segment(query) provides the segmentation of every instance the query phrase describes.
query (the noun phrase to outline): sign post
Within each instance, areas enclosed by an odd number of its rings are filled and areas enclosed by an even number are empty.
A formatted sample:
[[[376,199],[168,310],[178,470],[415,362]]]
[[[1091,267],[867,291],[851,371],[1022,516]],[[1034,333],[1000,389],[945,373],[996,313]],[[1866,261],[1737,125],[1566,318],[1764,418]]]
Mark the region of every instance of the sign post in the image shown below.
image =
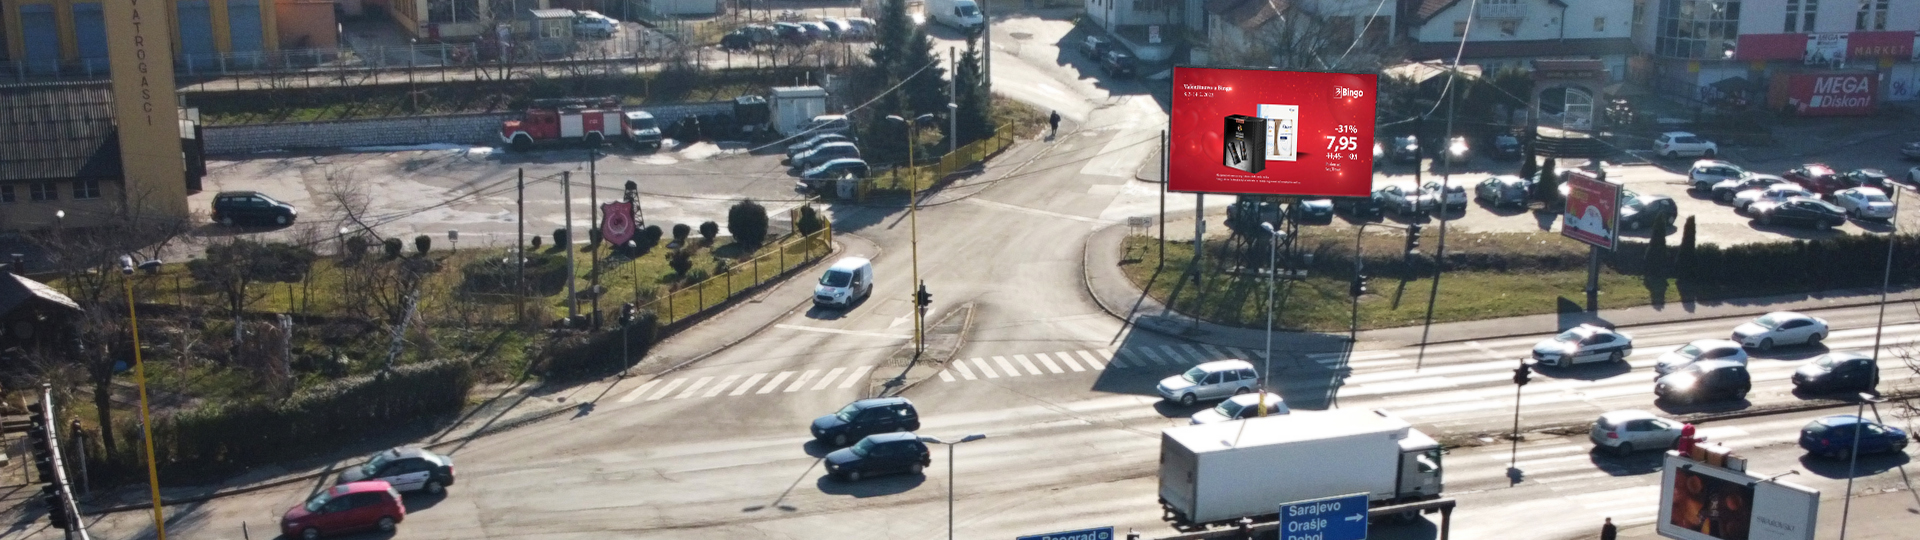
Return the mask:
[[[1280,524],[1277,532],[1279,540],[1363,540],[1367,537],[1368,493],[1362,492],[1348,495],[1286,503],[1279,506]]]

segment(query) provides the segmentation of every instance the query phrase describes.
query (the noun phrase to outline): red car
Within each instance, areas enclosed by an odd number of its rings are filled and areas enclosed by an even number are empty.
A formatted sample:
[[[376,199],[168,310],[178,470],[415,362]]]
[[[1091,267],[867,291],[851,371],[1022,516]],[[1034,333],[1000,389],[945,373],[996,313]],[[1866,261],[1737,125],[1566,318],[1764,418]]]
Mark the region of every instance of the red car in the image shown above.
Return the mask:
[[[365,481],[337,485],[315,496],[304,504],[290,509],[284,514],[281,526],[284,537],[311,540],[326,535],[371,530],[391,532],[406,515],[400,494],[386,481]]]
[[[1830,198],[1835,191],[1851,187],[1831,168],[1823,164],[1807,164],[1784,173],[1783,177],[1825,198]]]

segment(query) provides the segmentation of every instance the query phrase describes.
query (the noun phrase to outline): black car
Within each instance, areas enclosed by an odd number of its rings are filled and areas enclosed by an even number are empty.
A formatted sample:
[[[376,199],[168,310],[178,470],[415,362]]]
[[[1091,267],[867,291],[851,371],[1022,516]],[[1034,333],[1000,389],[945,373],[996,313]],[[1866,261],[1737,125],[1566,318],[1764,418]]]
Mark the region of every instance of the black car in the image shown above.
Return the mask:
[[[1748,206],[1748,213],[1755,216],[1760,224],[1767,225],[1792,223],[1811,226],[1820,230],[1827,230],[1845,223],[1847,219],[1846,212],[1837,206],[1817,199],[1802,197],[1796,197],[1782,201],[1759,201]]]
[[[864,478],[882,474],[902,472],[919,475],[930,463],[930,453],[927,447],[913,432],[879,434],[868,436],[852,446],[829,453],[824,460],[828,473],[836,478],[849,481],[858,481]]]
[[[840,158],[830,160],[801,173],[801,177],[809,184],[841,179],[842,177],[850,175],[856,178],[865,178],[869,173],[869,166],[864,160],[856,158]]]
[[[1842,173],[1835,176],[1848,187],[1873,187],[1888,192],[1892,187],[1892,182],[1884,171],[1879,169],[1857,169]]]
[[[1334,216],[1334,202],[1329,199],[1312,199],[1308,200],[1302,200],[1291,205],[1289,209],[1292,218],[1301,223],[1331,223]]]
[[[1507,134],[1500,134],[1492,137],[1488,145],[1490,149],[1490,156],[1494,159],[1505,161],[1518,160],[1522,158],[1523,148],[1517,137]]]
[[[1655,393],[1658,398],[1674,402],[1690,402],[1703,401],[1719,398],[1733,400],[1744,399],[1751,388],[1751,376],[1745,364],[1727,360],[1712,360],[1697,362],[1657,379]]]
[[[861,158],[860,149],[852,142],[831,142],[818,145],[804,153],[794,156],[791,161],[792,166],[801,170],[806,170],[831,160],[847,158]]]
[[[231,226],[238,224],[253,223],[284,225],[292,223],[297,215],[297,211],[292,205],[279,201],[261,193],[250,191],[219,192],[215,197],[212,208],[214,221],[222,225]]]
[[[1341,197],[1333,199],[1333,207],[1335,211],[1343,213],[1353,218],[1370,221],[1382,219],[1383,215],[1382,205],[1376,193],[1361,197]]]
[[[1873,392],[1879,381],[1879,372],[1874,359],[1870,356],[1854,353],[1837,352],[1820,356],[1812,362],[1797,369],[1791,378],[1796,389],[1814,392],[1848,390],[1862,392]]]
[[[1677,216],[1677,206],[1672,198],[1660,195],[1638,195],[1627,200],[1619,212],[1619,219],[1623,228],[1630,229],[1650,228],[1656,222],[1664,221],[1668,232],[1672,232]]]
[[[752,37],[741,29],[737,29],[724,35],[720,41],[720,45],[724,50],[735,51],[747,51],[752,49],[755,44]]]
[[[1507,175],[1488,177],[1475,185],[1475,199],[1482,201],[1493,207],[1512,206],[1523,207],[1527,205],[1530,192],[1531,183],[1524,179],[1517,176]]]
[[[772,25],[780,41],[788,44],[804,46],[810,44],[814,41],[806,28],[797,23],[777,22]]]
[[[1127,52],[1115,49],[1105,52],[1101,58],[1101,67],[1108,76],[1119,78],[1132,77],[1136,75],[1136,66],[1137,62],[1134,56]]]
[[[1418,138],[1412,135],[1393,137],[1386,150],[1392,160],[1396,162],[1409,163],[1417,163],[1420,158],[1420,148]]]
[[[817,418],[811,425],[811,433],[816,439],[831,443],[836,446],[844,446],[870,434],[917,430],[920,426],[917,411],[911,402],[904,397],[865,399],[853,402],[835,413]]]

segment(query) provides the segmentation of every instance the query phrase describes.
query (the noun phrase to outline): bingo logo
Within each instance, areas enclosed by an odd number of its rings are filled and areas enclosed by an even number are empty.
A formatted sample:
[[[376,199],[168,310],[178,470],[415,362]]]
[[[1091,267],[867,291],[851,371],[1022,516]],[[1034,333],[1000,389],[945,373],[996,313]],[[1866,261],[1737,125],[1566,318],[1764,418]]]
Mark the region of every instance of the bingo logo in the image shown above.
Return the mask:
[[[1357,98],[1365,95],[1364,91],[1359,89],[1352,89],[1341,86],[1335,86],[1334,98]]]

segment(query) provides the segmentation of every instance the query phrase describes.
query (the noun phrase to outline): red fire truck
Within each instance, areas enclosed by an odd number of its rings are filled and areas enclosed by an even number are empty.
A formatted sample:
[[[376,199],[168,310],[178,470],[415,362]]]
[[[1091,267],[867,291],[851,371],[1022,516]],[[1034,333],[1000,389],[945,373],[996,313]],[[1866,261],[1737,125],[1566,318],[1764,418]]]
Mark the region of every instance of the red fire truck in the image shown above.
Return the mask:
[[[504,121],[500,132],[501,140],[515,150],[527,150],[538,144],[581,142],[594,147],[625,133],[625,119],[616,97],[597,98],[543,99],[534,101],[520,119]]]

